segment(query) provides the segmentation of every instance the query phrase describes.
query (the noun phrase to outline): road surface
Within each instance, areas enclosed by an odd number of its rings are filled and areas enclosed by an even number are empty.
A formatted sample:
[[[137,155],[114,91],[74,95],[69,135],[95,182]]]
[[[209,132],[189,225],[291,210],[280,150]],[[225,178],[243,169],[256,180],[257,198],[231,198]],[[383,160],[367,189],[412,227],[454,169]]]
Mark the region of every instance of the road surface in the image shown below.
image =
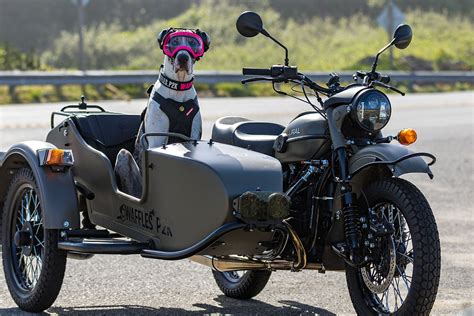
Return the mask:
[[[275,272],[264,291],[253,300],[242,302],[224,297],[215,284],[209,269],[187,261],[167,262],[144,259],[138,256],[105,256],[96,256],[88,261],[69,260],[62,291],[55,304],[47,313],[64,315],[155,314],[178,314],[193,315],[217,313],[224,314],[302,314],[338,315],[354,313],[346,288],[344,274],[333,272],[323,274],[307,271],[297,273],[285,272]],[[474,303],[474,245],[473,186],[474,92],[461,92],[444,94],[420,94],[403,97],[392,96],[393,113],[391,121],[385,131],[387,135],[406,127],[416,128],[419,140],[411,149],[432,152],[439,160],[432,169],[435,175],[434,181],[425,175],[411,175],[406,177],[418,185],[430,201],[439,227],[442,249],[442,272],[438,296],[432,313],[436,315],[472,315]],[[200,103],[204,124],[204,138],[209,138],[213,121],[222,116],[237,115],[259,120],[268,120],[285,124],[298,113],[309,109],[307,105],[290,99],[270,98],[201,99]],[[30,105],[0,106],[0,151],[4,151],[15,142],[31,139],[43,140],[48,130],[50,112],[58,109],[64,104],[36,104]],[[0,315],[21,314],[9,296],[2,273],[0,276]],[[146,103],[145,99],[128,102],[101,102],[108,110],[140,113]]]

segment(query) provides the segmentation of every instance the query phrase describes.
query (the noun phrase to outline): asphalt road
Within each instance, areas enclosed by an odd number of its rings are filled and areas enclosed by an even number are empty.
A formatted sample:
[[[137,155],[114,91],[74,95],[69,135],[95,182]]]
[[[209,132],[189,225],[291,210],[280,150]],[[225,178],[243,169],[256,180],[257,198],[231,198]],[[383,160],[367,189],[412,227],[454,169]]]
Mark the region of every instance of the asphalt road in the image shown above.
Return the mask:
[[[323,274],[307,271],[297,273],[285,272],[275,272],[264,291],[253,300],[243,302],[225,298],[215,284],[209,269],[184,260],[179,262],[166,262],[144,259],[138,256],[105,256],[96,256],[88,261],[69,260],[62,291],[55,304],[48,312],[52,314],[80,315],[139,314],[313,314],[327,315],[354,314],[346,287],[344,274],[333,272]],[[438,162],[432,169],[435,175],[434,181],[425,175],[412,175],[405,177],[416,183],[428,198],[438,223],[442,247],[442,272],[438,296],[432,313],[438,315],[472,315],[474,303],[474,248],[473,184],[474,92],[442,94],[421,94],[403,97],[392,96],[393,116],[384,134],[396,133],[400,128],[411,127],[417,129],[419,139],[412,149],[431,152],[437,156]],[[240,115],[254,119],[274,121],[284,124],[301,111],[308,110],[307,106],[294,100],[275,98],[241,98],[235,99],[200,99],[201,109],[204,121],[204,139],[209,137],[213,121],[221,116]],[[43,140],[48,130],[50,112],[59,109],[63,104],[47,105],[28,105],[0,106],[0,151],[5,150],[13,143],[29,139]],[[0,315],[22,314],[15,306],[9,295],[2,274],[0,274]],[[139,113],[146,104],[145,99],[128,102],[101,102],[103,106],[113,111]]]

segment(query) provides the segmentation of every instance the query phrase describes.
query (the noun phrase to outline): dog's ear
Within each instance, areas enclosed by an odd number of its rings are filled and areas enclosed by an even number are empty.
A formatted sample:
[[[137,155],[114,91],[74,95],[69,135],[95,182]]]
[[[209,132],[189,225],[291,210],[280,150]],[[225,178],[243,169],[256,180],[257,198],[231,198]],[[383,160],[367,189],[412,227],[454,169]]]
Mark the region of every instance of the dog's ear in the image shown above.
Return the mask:
[[[172,28],[168,28],[161,31],[158,36],[157,41],[159,45],[160,49],[163,49],[163,46],[164,40],[169,33],[172,32]]]
[[[205,32],[198,29],[196,30],[196,34],[200,36],[203,41],[204,45],[204,50],[206,53],[209,48],[211,43],[211,41],[210,36]]]

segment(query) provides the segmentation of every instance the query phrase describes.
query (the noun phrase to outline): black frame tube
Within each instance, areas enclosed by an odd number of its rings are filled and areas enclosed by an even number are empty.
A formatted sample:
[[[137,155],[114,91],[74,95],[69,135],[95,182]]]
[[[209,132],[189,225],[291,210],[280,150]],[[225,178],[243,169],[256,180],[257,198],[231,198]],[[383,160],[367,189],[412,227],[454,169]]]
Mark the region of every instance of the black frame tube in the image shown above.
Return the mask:
[[[213,232],[209,235],[199,242],[187,248],[181,250],[175,251],[163,251],[146,249],[141,252],[141,256],[146,258],[150,258],[166,260],[178,260],[187,258],[196,254],[202,251],[208,247],[223,235],[235,230],[243,228],[247,226],[246,224],[237,222],[233,222],[224,225],[220,227]]]
[[[120,254],[124,255],[129,254],[140,254],[142,250],[150,246],[148,243],[127,242],[123,241],[119,242],[107,241],[103,241],[97,242],[93,241],[89,242],[85,242],[81,241],[62,241],[58,242],[58,249],[69,251],[77,253],[94,254]]]

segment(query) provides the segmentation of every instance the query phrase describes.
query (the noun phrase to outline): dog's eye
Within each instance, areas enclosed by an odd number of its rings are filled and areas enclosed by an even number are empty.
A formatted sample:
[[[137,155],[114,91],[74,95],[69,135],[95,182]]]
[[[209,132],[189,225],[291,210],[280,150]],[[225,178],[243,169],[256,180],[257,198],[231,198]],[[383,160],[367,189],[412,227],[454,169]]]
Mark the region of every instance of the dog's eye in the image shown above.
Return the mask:
[[[198,40],[197,42],[194,38],[188,38],[187,41],[189,46],[194,48],[195,47],[199,46]]]
[[[177,38],[173,38],[171,41],[171,45],[175,46],[179,45],[179,39]]]

